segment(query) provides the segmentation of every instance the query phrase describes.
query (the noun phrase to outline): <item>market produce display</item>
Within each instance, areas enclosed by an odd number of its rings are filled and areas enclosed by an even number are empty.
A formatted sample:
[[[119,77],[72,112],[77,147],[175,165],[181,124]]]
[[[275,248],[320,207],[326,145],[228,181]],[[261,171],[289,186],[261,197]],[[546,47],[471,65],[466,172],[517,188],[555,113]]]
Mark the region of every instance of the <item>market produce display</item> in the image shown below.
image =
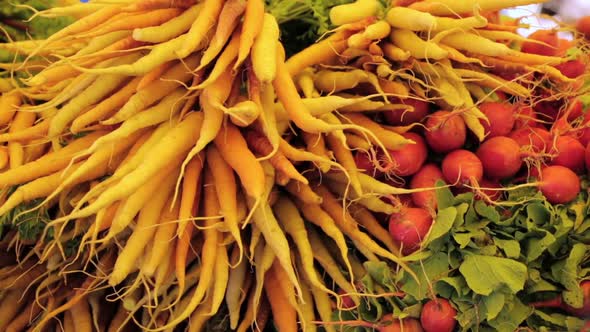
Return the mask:
[[[588,44],[582,28],[563,25],[525,37],[517,33],[522,23],[499,15],[502,8],[541,2],[537,0],[309,1],[213,0],[93,0],[37,10],[32,18],[73,17],[72,23],[45,37],[2,43],[0,49],[12,55],[1,63],[0,123],[0,331],[428,331],[581,331],[590,327],[590,205],[588,174],[590,170],[590,120],[587,76]],[[302,26],[311,30],[298,36]]]

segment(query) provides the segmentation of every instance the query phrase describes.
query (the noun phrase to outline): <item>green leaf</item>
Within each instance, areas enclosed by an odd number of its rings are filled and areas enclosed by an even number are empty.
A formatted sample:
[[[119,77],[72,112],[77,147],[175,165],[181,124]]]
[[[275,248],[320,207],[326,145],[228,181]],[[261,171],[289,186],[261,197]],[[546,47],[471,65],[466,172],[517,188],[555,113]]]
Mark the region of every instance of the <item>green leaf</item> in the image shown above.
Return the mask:
[[[454,207],[449,207],[438,211],[436,218],[433,224],[426,240],[424,241],[423,246],[427,246],[431,242],[447,234],[451,229],[457,215],[457,209]]]
[[[446,288],[445,285],[450,286],[457,295],[462,296],[469,292],[467,285],[464,278],[459,276],[455,276],[453,277],[449,277],[441,278],[435,285],[436,290]],[[448,297],[450,296],[445,296]]]
[[[332,312],[331,320],[334,322],[359,320],[357,316],[355,316],[356,311],[350,310],[336,310]],[[341,325],[338,329],[343,332],[358,332],[367,331],[367,329],[360,327]]]
[[[455,207],[457,211],[457,215],[455,219],[453,227],[456,228],[461,226],[465,224],[469,224],[475,221],[471,220],[466,220],[466,216],[467,212],[471,209],[470,204],[466,203],[460,203],[459,205],[455,206]]]
[[[485,237],[486,233],[482,230],[474,230],[469,232],[463,233],[455,233],[454,232],[453,237],[460,247],[462,249],[466,248],[471,242],[471,238],[476,238]]]
[[[467,255],[459,270],[464,277],[468,285],[475,293],[483,295],[488,295],[506,285],[514,294],[524,288],[524,284],[527,278],[527,267],[523,264],[515,260],[504,258],[479,255]]]
[[[514,240],[506,240],[498,238],[494,238],[493,240],[496,246],[502,250],[508,259],[509,258],[518,259],[520,256],[520,250],[521,252],[520,244],[518,241]]]
[[[447,208],[455,205],[454,202],[454,197],[449,187],[447,187],[445,181],[438,180],[435,184],[436,189],[435,192],[438,208],[439,210]]]
[[[445,277],[449,270],[449,264],[447,255],[439,252],[434,254],[423,261],[410,264],[410,268],[417,274],[418,278],[419,284],[409,275],[405,273],[401,281],[403,285],[401,290],[418,300],[422,300],[429,297],[429,293],[428,293],[430,285],[435,283],[439,279]]]
[[[520,325],[523,322],[532,314],[533,308],[523,304],[518,298],[513,298],[512,302],[506,304],[498,316],[494,319],[488,321],[488,324],[493,327],[497,330],[501,332],[505,331],[508,332],[512,332],[516,330]]]
[[[463,328],[462,331],[465,331],[471,327],[475,325],[479,325],[478,319],[479,317],[479,311],[473,306],[471,306],[463,310],[459,309],[457,314],[456,319],[459,325]]]
[[[542,225],[547,223],[550,221],[551,215],[550,213],[544,205],[540,203],[531,203],[527,205],[527,214],[528,218],[538,225]]]
[[[486,316],[487,320],[491,320],[497,317],[497,316],[501,311],[504,306],[505,302],[505,295],[498,291],[494,291],[490,295],[483,298],[483,301],[486,308]]]
[[[554,313],[546,313],[541,310],[535,310],[533,314],[533,317],[537,317],[542,320],[545,324],[549,324],[552,327],[565,327],[566,325],[565,319],[565,315]]]
[[[395,285],[395,279],[392,274],[392,270],[386,263],[381,261],[377,262],[371,261],[366,261],[363,265],[368,273],[374,281],[392,291],[396,291],[397,289]]]
[[[582,302],[580,295],[581,293],[579,282],[580,278],[579,273],[580,265],[586,253],[586,245],[579,243],[573,245],[569,255],[566,259],[555,263],[551,268],[553,274],[556,280],[560,282],[569,292],[564,292],[564,301],[567,296],[567,303],[575,307],[580,307]]]
[[[527,262],[531,262],[535,260],[541,256],[547,249],[551,245],[556,241],[555,237],[550,233],[544,230],[539,230],[535,233],[544,233],[545,235],[541,238],[535,237],[531,237],[527,238],[526,243],[526,252],[525,254],[527,258]]]
[[[555,285],[545,280],[538,269],[530,268],[530,266],[528,271],[529,275],[529,279],[527,282],[527,293],[546,292],[555,292],[559,290]]]
[[[477,213],[478,214],[494,223],[496,223],[500,221],[500,215],[496,209],[491,206],[488,205],[482,201],[477,201],[475,202],[474,207]]]
[[[568,331],[581,331],[587,322],[586,320],[583,320],[579,318],[571,316],[566,316],[565,321],[565,325]]]

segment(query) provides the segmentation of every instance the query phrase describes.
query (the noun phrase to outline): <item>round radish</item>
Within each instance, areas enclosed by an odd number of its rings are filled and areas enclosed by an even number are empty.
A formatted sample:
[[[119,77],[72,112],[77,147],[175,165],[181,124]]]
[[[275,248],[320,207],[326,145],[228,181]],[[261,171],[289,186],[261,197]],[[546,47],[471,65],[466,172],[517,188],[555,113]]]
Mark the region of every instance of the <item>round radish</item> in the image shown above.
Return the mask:
[[[410,132],[402,134],[405,138],[413,140],[415,144],[407,144],[398,150],[388,150],[388,152],[392,160],[392,165],[385,166],[390,168],[389,173],[399,176],[408,176],[414,174],[421,168],[427,157],[428,152],[426,144],[423,138],[415,133]]]
[[[425,332],[453,332],[457,323],[455,318],[458,312],[453,308],[448,300],[443,298],[437,298],[437,299],[428,301],[423,307],[420,316],[420,321]]]
[[[578,136],[579,141],[585,146],[589,143],[590,143],[590,111],[585,113],[582,122],[578,128],[579,131]]]
[[[483,178],[483,167],[481,162],[475,154],[467,150],[460,149],[462,150],[456,150],[450,153],[443,159],[442,166],[442,170],[445,181],[449,183],[461,185],[470,183],[475,185]]]
[[[583,305],[579,308],[575,308],[569,305],[564,301],[562,295],[548,300],[538,301],[529,304],[535,308],[558,308],[564,310],[573,315],[582,318],[590,318],[590,281],[587,280],[580,283],[580,288],[582,289],[583,299]]]
[[[571,124],[568,120],[566,116],[561,116],[556,119],[556,120],[552,125],[550,130],[553,135],[559,136],[561,135],[565,135],[571,132],[573,128]]]
[[[478,149],[476,153],[483,166],[484,172],[485,175],[491,178],[498,179],[504,179],[512,177],[518,172],[522,165],[522,161],[519,144],[513,139],[503,136],[496,136],[484,141]]]
[[[484,178],[480,181],[480,187],[477,192],[475,198],[478,199],[484,198],[485,200],[498,201],[501,197],[503,192],[501,184],[497,181]],[[481,196],[485,195],[485,198]]]
[[[533,153],[541,153],[547,150],[550,145],[551,147],[551,134],[546,129],[538,127],[524,127],[514,131],[509,134],[509,137],[516,141],[522,148],[523,151],[527,151]]]
[[[580,99],[579,98],[575,98],[575,99],[570,100],[570,102],[566,112],[568,121],[572,121],[576,119],[585,115],[584,112],[584,106]]]
[[[541,180],[538,185],[539,189],[548,201],[553,204],[562,204],[570,202],[576,198],[580,191],[580,180],[576,174],[569,168],[557,165],[552,166],[547,166],[541,170]]]
[[[588,39],[590,40],[590,16],[582,16],[576,23],[576,29]]]
[[[376,169],[375,164],[377,161],[372,160],[370,154],[367,152],[361,151],[357,151],[354,155],[355,165],[356,163],[357,168],[365,173],[370,175],[376,178],[382,175],[380,171]]]
[[[437,111],[428,118],[426,122],[426,128],[425,137],[429,147],[436,152],[441,153],[449,152],[453,150],[461,148],[465,144],[466,138],[466,126],[464,121],[459,115],[451,113],[447,111]]]
[[[533,39],[544,43],[548,45],[539,44],[531,41],[527,41],[522,44],[521,51],[527,53],[550,56],[556,55],[559,49],[559,39],[556,31],[548,30],[538,30],[528,36],[529,39]]]
[[[405,126],[409,125],[413,123],[420,122],[429,113],[430,105],[429,103],[421,100],[411,99],[409,98],[407,99],[398,100],[399,103],[413,107],[412,111],[399,110],[383,112],[384,119],[388,124],[398,126]],[[393,101],[394,104],[397,101]]]
[[[584,146],[590,143],[590,127],[587,127],[580,130],[578,135],[578,139]],[[585,126],[586,126],[590,125],[588,122]]]
[[[340,289],[337,294],[341,296],[341,305],[343,309],[351,309],[356,307],[356,305],[350,296],[345,293],[347,292],[342,289]]]
[[[590,280],[585,281],[581,282],[580,287],[582,288],[583,298],[583,306],[580,308],[575,308],[568,305],[565,309],[570,313],[581,318],[590,318]]]
[[[416,174],[414,174],[410,182],[410,189],[427,188],[433,188],[438,180],[443,180],[443,174],[439,167],[435,164],[425,164]],[[413,192],[411,195],[413,203],[418,207],[424,208],[431,211],[436,211],[437,205],[435,190],[428,190],[426,191]]]
[[[585,167],[585,148],[578,140],[570,136],[557,136],[555,144],[550,150],[550,154],[556,154],[556,156],[552,158],[551,163],[553,165],[560,165],[568,168],[577,173],[579,173],[583,171]]]
[[[586,146],[585,153],[585,159],[586,167],[589,173],[590,171],[590,144],[589,142]]]
[[[402,319],[394,318],[392,314],[386,314],[381,318],[379,327],[377,329],[378,332],[422,332],[424,331],[420,324],[419,320],[412,318],[406,318]]]
[[[536,127],[539,125],[538,120],[536,114],[533,109],[529,106],[524,105],[517,108],[514,117],[515,119],[513,129],[517,129],[525,127]]]
[[[561,64],[555,66],[563,75],[569,78],[576,78],[580,76],[585,73],[586,66],[582,61],[575,59],[577,60],[571,60]]]
[[[514,126],[515,121],[514,112],[514,107],[506,102],[485,102],[480,105],[480,109],[487,117],[488,121],[481,120],[481,122],[484,127],[487,137],[504,136],[508,135]]]
[[[537,118],[542,122],[548,123],[552,123],[556,120],[560,113],[560,110],[563,108],[565,100],[561,99],[557,99],[549,92],[543,89],[540,94],[540,100],[532,107],[537,114]]]
[[[401,212],[392,214],[389,219],[389,231],[394,241],[398,243],[402,249],[402,253],[406,255],[410,254],[420,248],[420,244],[427,234],[430,229],[433,220],[431,215],[427,210],[420,208],[405,208]]]

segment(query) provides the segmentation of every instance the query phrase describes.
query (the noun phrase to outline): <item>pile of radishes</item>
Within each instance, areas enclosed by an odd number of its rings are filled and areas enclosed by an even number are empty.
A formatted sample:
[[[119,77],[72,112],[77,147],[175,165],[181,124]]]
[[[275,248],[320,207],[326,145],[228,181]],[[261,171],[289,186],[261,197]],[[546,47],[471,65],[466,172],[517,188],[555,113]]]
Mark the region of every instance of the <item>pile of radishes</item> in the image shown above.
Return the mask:
[[[410,189],[430,188],[404,197],[399,197],[400,211],[389,216],[387,220],[390,234],[404,255],[410,255],[420,248],[430,229],[437,211],[435,188],[438,181],[444,181],[456,193],[473,192],[476,198],[491,204],[501,204],[505,191],[524,186],[536,186],[550,204],[566,204],[573,201],[581,191],[580,177],[590,171],[590,112],[586,112],[582,102],[577,96],[553,98],[547,89],[535,88],[535,102],[515,100],[501,93],[491,94],[496,97],[478,104],[479,109],[486,115],[488,121],[482,121],[486,135],[484,140],[480,142],[469,132],[460,111],[450,111],[442,109],[435,104],[415,99],[396,100],[412,107],[412,112],[385,112],[380,115],[385,124],[393,126],[416,126],[402,136],[415,142],[399,150],[379,152],[375,155],[362,151],[356,152],[355,160],[359,169],[383,181],[405,186]],[[436,298],[424,304],[420,321],[407,319],[382,327],[379,332],[400,331],[400,323],[406,322],[405,331],[454,331],[456,311],[446,299]],[[555,55],[567,49],[568,43],[560,39],[552,32],[542,31],[530,36],[547,44],[524,43],[523,51],[544,55]],[[564,75],[571,78],[580,77],[586,70],[586,65],[578,58],[555,67]],[[519,73],[497,72],[499,76],[512,78]],[[563,305],[555,301],[554,305]]]
[[[492,93],[496,101],[485,101],[478,104],[479,109],[486,115],[488,121],[481,121],[486,135],[482,142],[478,142],[467,129],[461,110],[451,111],[442,109],[435,104],[415,99],[407,99],[394,101],[410,106],[414,110],[405,112],[394,111],[382,113],[382,119],[385,124],[395,126],[417,125],[403,136],[415,142],[395,151],[378,152],[375,160],[367,152],[357,152],[355,157],[358,168],[377,178],[398,184],[405,183],[410,189],[433,188],[439,179],[452,186],[454,193],[473,191],[477,198],[490,202],[502,200],[502,190],[508,190],[515,185],[536,186],[551,204],[564,204],[573,201],[580,192],[580,178],[590,166],[590,112],[585,112],[583,103],[575,95],[577,82],[571,83],[572,97],[563,96],[553,97],[548,88],[534,87],[534,96],[528,101],[513,100],[501,92]],[[392,236],[402,247],[402,252],[407,255],[418,249],[421,241],[429,231],[437,205],[433,190],[412,193],[410,198],[399,199],[404,203],[403,210],[389,217],[389,229]],[[562,55],[571,46],[570,42],[559,38],[554,31],[540,30],[529,37],[546,44],[526,42],[522,48],[525,52],[549,56]],[[585,71],[587,65],[580,59],[573,59],[555,67],[570,78],[580,77]],[[514,78],[519,72],[494,72],[500,76]]]
[[[454,331],[457,324],[456,318],[457,312],[448,300],[443,298],[435,298],[427,302],[423,305],[419,320],[415,318],[409,318],[398,319],[389,314],[383,316],[377,326],[377,331],[382,332],[399,332],[403,331],[408,332],[450,332]]]
[[[468,135],[464,121],[460,114],[441,110],[429,111],[434,105],[421,101],[413,100],[414,111],[424,115],[420,117],[412,116],[412,121],[421,121],[425,127],[403,135],[415,142],[395,151],[389,151],[390,161],[382,155],[371,161],[369,153],[357,152],[356,159],[359,168],[385,181],[389,178],[400,179],[411,189],[434,188],[437,181],[442,180],[448,184],[458,193],[470,190],[479,198],[489,202],[501,200],[503,190],[510,190],[510,186],[504,187],[507,183],[511,185],[524,184],[537,187],[551,204],[563,204],[572,201],[580,193],[580,177],[590,165],[589,129],[590,116],[584,115],[579,101],[572,100],[567,108],[558,112],[557,120],[549,124],[531,120],[540,115],[533,108],[508,102],[483,102],[479,108],[488,116],[489,122],[485,123],[486,139],[478,145]],[[389,216],[389,229],[392,236],[402,247],[402,252],[407,255],[417,250],[429,230],[436,212],[437,203],[434,189],[414,193],[402,200],[404,205],[400,212]],[[387,123],[394,125],[408,124],[408,120],[386,114],[384,118]],[[380,168],[388,168],[388,174],[380,173]],[[522,120],[526,112],[527,122]],[[393,164],[384,167],[385,162]]]

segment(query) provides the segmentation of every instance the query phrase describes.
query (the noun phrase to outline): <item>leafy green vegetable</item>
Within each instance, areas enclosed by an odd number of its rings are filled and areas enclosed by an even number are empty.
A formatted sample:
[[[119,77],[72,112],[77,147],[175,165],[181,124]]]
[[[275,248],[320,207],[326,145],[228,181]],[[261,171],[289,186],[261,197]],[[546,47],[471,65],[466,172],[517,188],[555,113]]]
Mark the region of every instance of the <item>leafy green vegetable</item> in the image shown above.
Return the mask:
[[[36,17],[28,22],[28,20],[34,13],[30,8],[37,10],[44,10],[56,6],[57,0],[24,0],[18,1],[0,0],[0,28],[4,29],[0,36],[0,42],[7,42],[13,40],[44,39],[72,23],[74,19],[67,17],[47,18],[41,17]],[[0,61],[5,62],[14,60],[14,55],[4,50],[0,50]]]
[[[500,290],[506,285],[513,293],[516,293],[524,288],[524,284],[527,277],[527,269],[526,265],[511,259],[497,257],[477,255],[467,255],[459,270],[464,277],[468,285],[476,294],[489,295],[496,290]]]
[[[315,42],[319,37],[333,28],[329,20],[329,9],[337,5],[354,2],[352,0],[265,0],[267,11],[275,17],[280,25],[281,31],[281,40],[286,49],[287,55],[295,53]]]
[[[13,227],[17,229],[21,240],[36,240],[42,232],[46,223],[48,223],[50,219],[49,214],[46,208],[42,207],[41,208],[32,210],[34,208],[42,201],[39,200],[34,200],[30,202],[20,204],[5,214],[0,217],[0,224],[3,227]]]

